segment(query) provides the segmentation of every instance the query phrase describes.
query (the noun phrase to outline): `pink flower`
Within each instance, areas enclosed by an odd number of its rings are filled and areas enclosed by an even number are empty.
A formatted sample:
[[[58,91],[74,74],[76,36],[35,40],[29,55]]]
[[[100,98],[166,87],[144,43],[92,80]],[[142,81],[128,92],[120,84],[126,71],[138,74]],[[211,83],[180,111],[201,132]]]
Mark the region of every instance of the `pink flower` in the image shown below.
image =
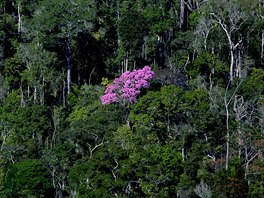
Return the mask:
[[[108,85],[103,96],[100,97],[101,101],[103,105],[107,105],[111,103],[120,103],[124,101],[129,103],[131,104],[136,102],[136,99],[140,92],[140,89],[149,87],[149,83],[148,81],[152,79],[154,77],[154,73],[149,66],[145,66],[144,68],[137,70],[133,70],[132,72],[128,71],[124,73],[118,78],[116,78],[112,84]]]

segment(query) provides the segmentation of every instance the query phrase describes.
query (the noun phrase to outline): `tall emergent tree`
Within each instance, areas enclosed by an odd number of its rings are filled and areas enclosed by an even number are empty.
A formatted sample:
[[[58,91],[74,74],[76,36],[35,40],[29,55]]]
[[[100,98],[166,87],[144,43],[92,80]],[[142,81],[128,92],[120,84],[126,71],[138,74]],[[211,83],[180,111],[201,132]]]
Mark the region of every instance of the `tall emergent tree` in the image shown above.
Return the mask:
[[[251,11],[256,9],[256,1],[252,1],[244,0],[243,1],[231,0],[232,1],[226,0],[220,2],[213,0],[209,0],[204,7],[207,11],[208,15],[212,19],[214,23],[218,24],[219,26],[226,35],[230,58],[229,75],[230,81],[233,82],[233,77],[241,77],[241,65],[238,61],[237,55],[240,53],[239,48],[245,40],[245,35],[239,32],[244,24],[253,16],[254,12]]]

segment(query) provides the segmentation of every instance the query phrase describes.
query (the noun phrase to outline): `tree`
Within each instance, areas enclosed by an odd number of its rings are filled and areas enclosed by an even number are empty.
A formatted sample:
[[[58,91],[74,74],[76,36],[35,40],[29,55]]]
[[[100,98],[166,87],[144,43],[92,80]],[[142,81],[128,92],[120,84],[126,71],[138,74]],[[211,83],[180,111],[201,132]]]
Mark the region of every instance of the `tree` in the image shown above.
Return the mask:
[[[9,2],[5,0],[4,0],[0,2],[0,49],[0,67],[1,69],[4,65],[4,60],[13,55],[14,51],[12,48],[14,43],[16,43],[14,41],[16,38],[15,22],[15,18],[12,15],[12,7],[13,9],[11,2]]]
[[[264,64],[264,32],[263,23],[261,23],[262,27],[261,36],[261,64]],[[259,3],[260,4],[259,7],[258,15],[261,21],[262,20],[263,22],[264,17],[263,13],[264,5],[264,1],[262,0],[260,0]]]
[[[193,12],[194,10],[199,8],[200,6],[201,5],[207,1],[205,0],[180,0],[180,28],[183,32],[188,30],[188,19],[190,12]]]
[[[126,72],[128,69],[130,55],[132,58],[134,67],[135,69],[136,61],[136,57],[140,57],[140,53],[141,47],[143,43],[143,40],[146,29],[146,25],[143,25],[147,22],[144,19],[144,15],[140,12],[135,10],[129,9],[123,15],[120,19],[118,23],[118,34],[120,38],[120,40],[121,46],[119,46],[120,52],[123,47],[123,49],[125,53],[125,60],[124,58],[125,63],[123,69],[122,67],[122,72]]]
[[[36,27],[42,43],[47,37],[51,36],[50,44],[54,43],[54,42],[63,47],[63,52],[66,60],[67,66],[67,96],[71,92],[72,76],[72,51],[73,41],[79,33],[86,31],[92,31],[94,28],[94,24],[96,13],[96,3],[94,0],[84,1],[86,0],[76,1],[59,1],[54,0],[50,1],[42,1],[38,4],[38,8],[36,9],[34,17],[32,21],[34,26]],[[54,32],[51,34],[49,33]]]
[[[233,82],[233,76],[241,77],[241,70],[240,65],[235,65],[236,63],[235,56],[240,45],[241,46],[245,39],[242,34],[238,32],[246,21],[249,19],[251,11],[255,9],[255,1],[239,1],[233,0],[231,1],[227,0],[219,2],[220,1],[211,0],[204,5],[205,9],[208,9],[208,15],[224,32],[226,36],[228,43],[230,57],[229,76],[231,82]],[[235,73],[235,69],[237,70]]]
[[[107,86],[105,93],[106,94],[100,97],[100,98],[103,105],[107,105],[111,103],[118,103],[124,106],[128,105],[126,104],[131,104],[136,102],[137,97],[140,93],[140,89],[149,87],[149,83],[148,81],[153,78],[154,74],[154,73],[149,66],[145,66],[145,67],[139,70],[127,71],[120,76],[120,77],[115,79],[113,83]]]
[[[24,64],[25,64],[26,68],[21,74],[22,78],[21,83],[25,83],[20,86],[22,92],[21,96],[27,98],[28,101],[32,100],[34,104],[39,104],[44,105],[45,99],[45,94],[56,93],[58,90],[59,86],[62,82],[60,75],[54,68],[55,63],[57,62],[55,54],[45,50],[41,44],[33,42],[29,44],[21,44],[18,50],[18,55]],[[27,94],[26,92],[25,97],[23,89],[27,88]],[[32,90],[32,96],[30,95]],[[52,88],[49,90],[47,89]],[[27,87],[24,86],[27,85]],[[21,104],[24,105],[26,104]]]
[[[38,197],[46,194],[48,195],[51,185],[48,172],[47,167],[45,167],[41,161],[36,159],[26,159],[26,160],[12,164],[9,165],[6,176],[4,185],[5,187],[5,196],[10,197],[17,197],[34,196]]]
[[[51,135],[50,133],[51,127],[51,121],[49,117],[49,110],[42,106],[20,107],[14,107],[20,104],[14,104],[18,102],[20,97],[17,93],[12,95],[15,98],[9,98],[9,104],[4,106],[1,111],[0,118],[5,132],[2,133],[2,137],[5,138],[5,142],[2,148],[2,151],[5,157],[4,158],[6,161],[17,162],[21,160],[21,158],[34,158],[40,155],[41,149],[44,147]],[[15,110],[12,109],[15,108]]]

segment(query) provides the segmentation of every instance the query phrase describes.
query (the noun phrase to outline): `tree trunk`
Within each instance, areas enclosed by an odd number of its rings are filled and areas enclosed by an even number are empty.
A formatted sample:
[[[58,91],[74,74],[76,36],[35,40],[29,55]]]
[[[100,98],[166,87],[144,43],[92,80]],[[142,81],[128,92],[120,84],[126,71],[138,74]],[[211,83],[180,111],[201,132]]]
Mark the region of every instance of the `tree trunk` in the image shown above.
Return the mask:
[[[64,107],[66,104],[66,84],[64,79],[63,81],[62,94],[62,101]]]
[[[226,160],[225,167],[227,171],[229,164],[230,147],[230,139],[229,122],[229,115],[230,117],[229,110],[229,105],[233,96],[228,100],[227,96],[227,92],[230,84],[231,83],[233,82],[230,80],[226,88],[225,92],[224,101],[226,116]]]
[[[71,53],[70,44],[68,44],[67,49],[66,60],[67,58],[67,95],[69,95],[71,91],[71,71],[72,67],[71,66],[71,61],[70,63],[71,59]]]
[[[91,79],[93,74],[95,70],[95,67],[94,67],[91,72],[90,72],[88,85],[91,85]]]
[[[233,82],[233,75],[234,61],[234,53],[233,44],[229,42],[230,50],[230,70],[229,71],[230,81]]]
[[[17,32],[18,30],[17,34],[19,35],[17,35],[18,37],[19,42],[21,40],[22,26],[22,22],[21,7],[21,3],[18,3],[17,9],[18,21],[18,28]]]
[[[36,104],[37,96],[37,88],[38,87],[34,86],[34,94],[33,98],[34,100],[34,104]]]
[[[181,152],[182,157],[182,161],[185,161],[185,149],[186,148],[182,147]]]
[[[30,88],[28,84],[27,89],[27,96],[29,99],[30,95]]]
[[[230,143],[230,139],[229,124],[229,115],[228,104],[225,98],[225,102],[226,116],[226,164],[225,166],[227,170],[228,168],[229,163]]]
[[[228,169],[230,156],[230,136],[229,119],[230,117],[229,106],[231,102],[235,96],[235,95],[238,90],[238,89],[242,83],[242,81],[240,81],[240,82],[236,87],[230,98],[228,98],[228,89],[230,85],[232,82],[230,79],[226,88],[224,98],[224,102],[226,117],[226,161],[225,168]]]
[[[222,29],[225,33],[228,40],[229,49],[230,57],[230,67],[229,74],[230,78],[229,79],[232,84],[233,80],[234,70],[235,56],[234,58],[236,48],[241,44],[242,40],[241,38],[236,44],[232,41],[232,33],[233,29],[232,30],[228,30],[231,28],[228,28],[226,23],[219,17],[214,13],[211,13],[211,15],[215,18],[217,23],[220,25]],[[242,24],[241,22],[240,26]],[[236,27],[232,27],[234,28]]]
[[[180,28],[182,32],[183,30],[183,32],[187,30],[187,12],[185,2],[185,0],[181,0],[180,3]]]

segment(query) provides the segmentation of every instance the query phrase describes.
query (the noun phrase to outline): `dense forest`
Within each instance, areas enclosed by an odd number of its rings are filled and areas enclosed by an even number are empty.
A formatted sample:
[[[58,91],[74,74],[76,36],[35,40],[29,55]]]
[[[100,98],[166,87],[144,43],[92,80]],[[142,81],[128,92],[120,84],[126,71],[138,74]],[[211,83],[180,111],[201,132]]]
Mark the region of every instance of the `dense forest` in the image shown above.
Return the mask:
[[[264,198],[264,192],[264,24],[264,0],[0,0],[0,197],[6,198],[41,197],[54,198],[121,197],[238,198]]]

